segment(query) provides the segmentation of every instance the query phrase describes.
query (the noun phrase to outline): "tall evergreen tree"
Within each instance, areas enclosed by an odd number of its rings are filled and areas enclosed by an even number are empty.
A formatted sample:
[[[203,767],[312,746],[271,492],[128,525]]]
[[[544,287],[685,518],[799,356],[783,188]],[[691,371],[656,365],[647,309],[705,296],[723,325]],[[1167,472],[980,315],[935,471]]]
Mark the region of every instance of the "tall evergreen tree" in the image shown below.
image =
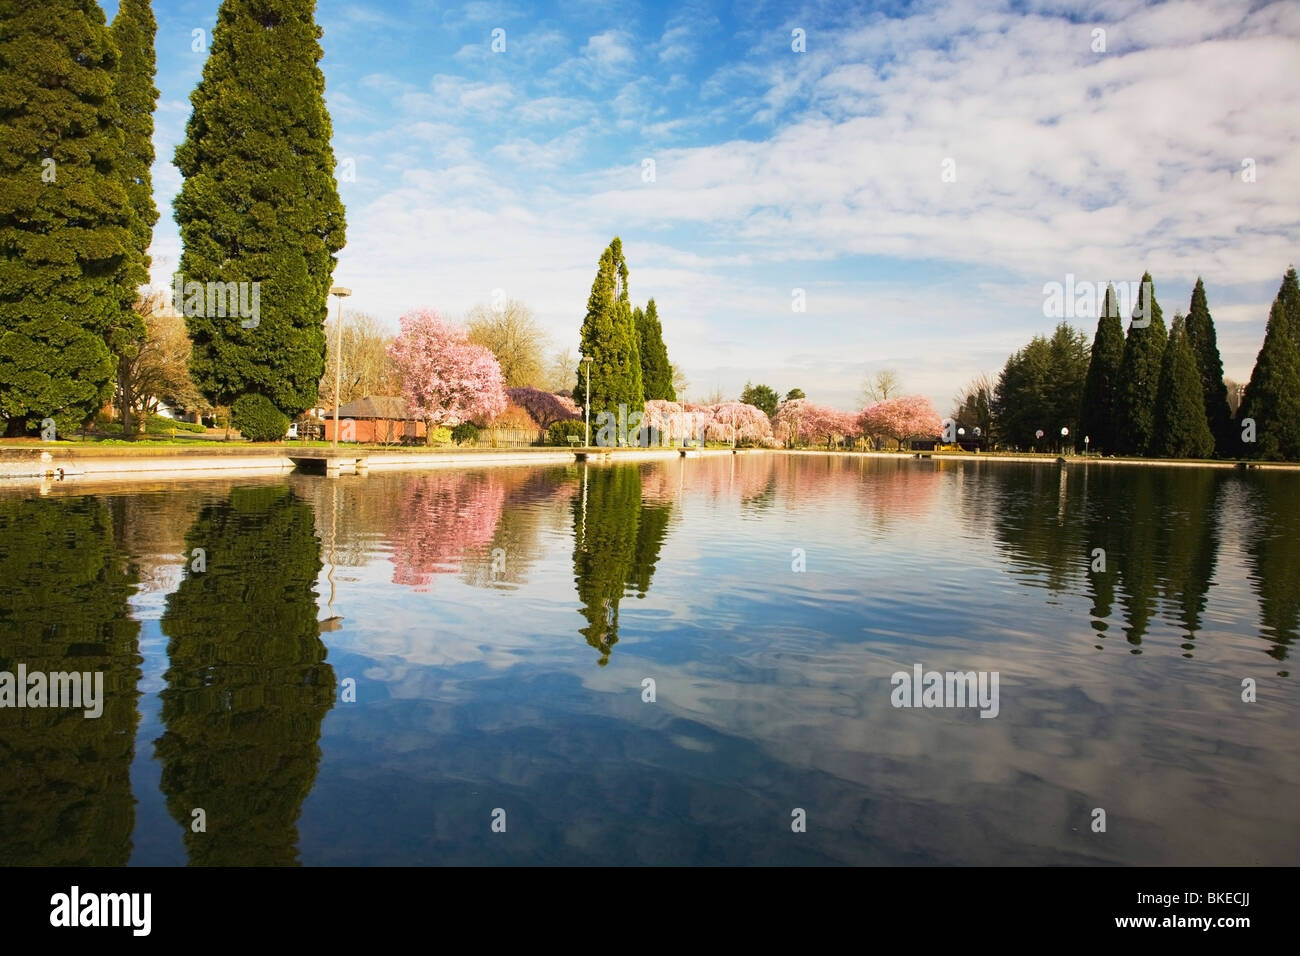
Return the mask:
[[[1214,438],[1216,454],[1234,456],[1240,453],[1240,441],[1232,422],[1222,364],[1214,323],[1209,311],[1202,279],[1198,277],[1191,299],[1189,313],[1186,320],[1186,330],[1189,344],[1196,360],[1208,425]]]
[[[121,0],[111,28],[120,55],[115,89],[124,136],[124,152],[121,172],[132,211],[133,261],[131,265],[131,277],[137,287],[146,282],[151,261],[148,250],[152,240],[152,229],[159,217],[153,196],[151,168],[155,155],[153,145],[154,113],[159,92],[153,83],[156,72],[155,38],[157,26],[149,0]],[[140,353],[145,333],[143,323],[136,323],[137,313],[133,310],[115,350],[119,356],[117,379],[124,435],[133,438],[134,379],[130,373]]]
[[[665,344],[662,337],[662,328],[658,315],[655,300],[651,297],[643,313],[639,308],[635,312],[638,335],[644,393],[646,400],[657,399],[676,401],[676,395],[672,380],[672,372]]]
[[[345,218],[335,179],[330,120],[323,98],[321,31],[314,21],[315,0],[223,0],[202,78],[191,97],[193,112],[174,161],[186,179],[174,204],[184,248],[180,266],[184,282],[259,283],[260,307],[256,322],[209,307],[192,316],[187,291],[186,320],[194,344],[190,368],[197,388],[215,405],[230,405],[242,395],[261,394],[290,417],[314,405],[325,362],[324,324],[336,252],[344,246]]]
[[[601,255],[581,333],[581,355],[590,358],[590,396],[587,392],[588,370],[579,362],[574,398],[581,408],[590,408],[593,418],[602,411],[617,415],[619,404],[627,404],[629,412],[643,410],[644,401],[637,333],[629,302],[627,287],[628,270],[622,254],[621,240],[616,237]]]
[[[1179,313],[1175,318],[1163,358],[1157,396],[1155,427],[1151,448],[1153,454],[1163,457],[1207,457],[1214,452],[1214,439],[1207,421],[1200,375],[1190,343],[1184,317]]]
[[[1106,291],[1091,351],[1090,361],[1084,387],[1080,422],[1081,430],[1090,440],[1088,447],[1097,451],[1112,454],[1116,452],[1118,444],[1117,411],[1116,407],[1120,372],[1125,349],[1124,333],[1114,288],[1111,284]]]
[[[1287,272],[1271,309],[1264,340],[1241,403],[1236,438],[1242,454],[1266,458],[1292,460],[1300,458],[1300,305],[1300,289],[1295,268],[1291,267]],[[1252,424],[1255,435],[1254,445],[1243,442]]]
[[[1130,455],[1144,455],[1150,452],[1155,431],[1156,401],[1163,356],[1168,337],[1161,310],[1157,302],[1150,272],[1143,274],[1133,318],[1128,331],[1120,374],[1116,412],[1119,435],[1119,452]]]
[[[130,310],[136,296],[131,207],[122,181],[123,137],[120,112],[114,92],[119,55],[104,15],[96,0],[0,0],[0,413],[7,435],[21,435],[38,428],[43,418],[52,417],[60,431],[68,431],[94,414],[110,397],[115,364],[112,348],[137,321]]]

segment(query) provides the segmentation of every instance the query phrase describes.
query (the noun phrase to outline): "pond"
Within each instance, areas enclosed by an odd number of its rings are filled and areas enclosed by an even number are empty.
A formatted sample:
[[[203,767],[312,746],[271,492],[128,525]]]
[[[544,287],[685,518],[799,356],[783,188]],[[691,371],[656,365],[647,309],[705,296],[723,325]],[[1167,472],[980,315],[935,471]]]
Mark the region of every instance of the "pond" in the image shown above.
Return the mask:
[[[102,672],[101,716],[70,707],[0,707],[0,865],[771,864],[1294,864],[1300,857],[1300,700],[1290,668],[1300,614],[1300,473],[753,453],[661,462],[202,481],[116,488],[0,488],[0,672]]]

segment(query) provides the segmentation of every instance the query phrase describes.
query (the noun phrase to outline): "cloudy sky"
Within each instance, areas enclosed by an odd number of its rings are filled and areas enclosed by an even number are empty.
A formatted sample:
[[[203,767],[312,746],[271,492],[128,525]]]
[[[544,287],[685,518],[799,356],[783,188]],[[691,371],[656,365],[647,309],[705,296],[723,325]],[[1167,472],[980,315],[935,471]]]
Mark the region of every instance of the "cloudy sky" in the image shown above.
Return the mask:
[[[558,346],[575,349],[598,255],[616,233],[624,241],[634,302],[656,298],[671,358],[685,370],[693,398],[717,388],[735,396],[748,378],[846,409],[856,407],[863,378],[887,367],[946,412],[958,387],[979,372],[996,373],[1009,353],[1055,324],[1044,312],[1045,283],[1135,281],[1149,268],[1166,318],[1186,306],[1197,274],[1204,277],[1229,376],[1245,381],[1261,342],[1269,303],[1300,242],[1300,3],[1049,1],[866,3],[471,2],[318,0],[325,74],[349,227],[335,280],[355,290],[348,304],[392,325],[405,309],[430,305],[456,318],[500,289],[531,306]],[[153,0],[159,22],[155,282],[167,286],[181,249],[170,206],[181,180],[171,162],[207,52],[195,52],[194,31],[213,28],[219,0]],[[1093,335],[1095,313],[1070,319]]]

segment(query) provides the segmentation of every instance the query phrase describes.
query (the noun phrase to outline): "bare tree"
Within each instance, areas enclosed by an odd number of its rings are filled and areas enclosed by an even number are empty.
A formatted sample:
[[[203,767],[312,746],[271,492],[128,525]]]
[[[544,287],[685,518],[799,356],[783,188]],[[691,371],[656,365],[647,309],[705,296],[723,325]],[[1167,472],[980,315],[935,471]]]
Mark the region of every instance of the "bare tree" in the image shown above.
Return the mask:
[[[511,298],[499,309],[495,310],[482,305],[475,306],[466,317],[470,341],[488,348],[497,358],[507,387],[537,386],[542,380],[545,373],[543,356],[549,339],[527,306]]]
[[[700,404],[709,405],[716,405],[728,400],[720,387],[715,386],[712,391],[708,393],[700,400]]]
[[[1235,421],[1237,416],[1244,387],[1243,385],[1230,378],[1225,378],[1224,383],[1227,390],[1227,401],[1231,418]]]
[[[172,309],[167,291],[150,289],[137,300],[134,309],[144,318],[145,336],[119,357],[115,403],[121,414],[125,437],[133,437],[143,431],[148,416],[157,412],[161,404],[198,411],[207,406],[191,379],[188,368],[191,346],[183,317]]]
[[[895,369],[883,369],[868,377],[862,387],[861,398],[864,405],[869,405],[884,401],[899,396],[902,388],[900,375]]]
[[[547,369],[543,381],[545,389],[552,393],[570,395],[575,388],[578,363],[571,350],[563,349],[555,352]]]
[[[690,383],[685,374],[679,366],[675,364],[670,364],[673,389],[678,401],[684,401],[686,393]]]
[[[395,395],[399,380],[386,351],[393,338],[387,334],[377,319],[368,313],[349,311],[343,317],[342,337],[341,404],[371,395]],[[329,319],[325,324],[327,350],[325,371],[319,385],[319,400],[323,405],[334,406],[335,373],[337,329],[335,319]]]

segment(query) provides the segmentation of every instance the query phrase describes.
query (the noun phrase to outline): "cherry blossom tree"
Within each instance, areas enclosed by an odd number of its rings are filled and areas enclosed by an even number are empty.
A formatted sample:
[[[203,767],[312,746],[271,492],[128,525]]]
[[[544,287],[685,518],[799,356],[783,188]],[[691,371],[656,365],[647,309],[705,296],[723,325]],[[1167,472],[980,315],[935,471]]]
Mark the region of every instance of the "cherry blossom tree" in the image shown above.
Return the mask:
[[[705,440],[758,444],[773,436],[771,422],[763,411],[755,406],[736,401],[721,402],[711,407],[709,420],[704,429]]]
[[[547,429],[553,422],[568,420],[580,420],[582,416],[578,406],[570,397],[531,387],[516,387],[506,389],[510,401],[522,408],[530,415],[540,428]]]
[[[774,436],[787,444],[803,443],[832,445],[838,440],[857,435],[857,427],[847,424],[848,413],[814,403],[807,399],[794,399],[782,403],[772,421]]]
[[[507,402],[500,366],[489,349],[469,342],[465,329],[446,322],[433,309],[420,309],[400,317],[401,332],[389,348],[389,353],[400,379],[409,414],[424,418],[428,442],[432,443],[434,429],[440,425],[452,426],[471,419],[490,420],[503,412]]]
[[[390,534],[393,582],[427,590],[437,573],[459,573],[467,553],[483,549],[490,543],[501,518],[506,498],[506,486],[501,473],[486,471],[481,473],[459,474],[442,473],[419,476],[410,482],[395,513],[398,517]]]
[[[928,398],[917,394],[879,402],[864,409],[858,420],[863,434],[883,436],[894,439],[901,451],[905,439],[921,436],[939,436],[943,423]]]

